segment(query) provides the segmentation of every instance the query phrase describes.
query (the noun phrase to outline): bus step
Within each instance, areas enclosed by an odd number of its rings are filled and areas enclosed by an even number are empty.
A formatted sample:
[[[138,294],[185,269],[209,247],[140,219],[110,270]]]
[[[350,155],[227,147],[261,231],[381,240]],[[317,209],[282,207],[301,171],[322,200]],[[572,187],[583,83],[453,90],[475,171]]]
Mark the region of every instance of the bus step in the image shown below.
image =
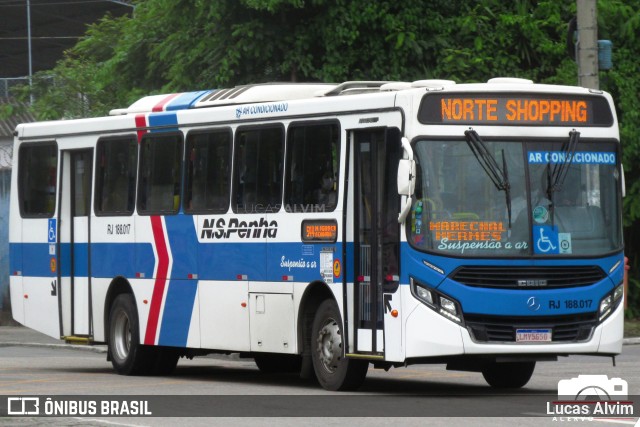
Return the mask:
[[[63,337],[62,337],[67,344],[73,344],[86,345],[91,344],[92,340],[91,337],[87,336],[65,336]]]
[[[366,353],[368,354],[359,354],[351,353],[346,355],[348,358],[359,359],[378,360],[384,360],[384,356],[382,355],[377,355]]]

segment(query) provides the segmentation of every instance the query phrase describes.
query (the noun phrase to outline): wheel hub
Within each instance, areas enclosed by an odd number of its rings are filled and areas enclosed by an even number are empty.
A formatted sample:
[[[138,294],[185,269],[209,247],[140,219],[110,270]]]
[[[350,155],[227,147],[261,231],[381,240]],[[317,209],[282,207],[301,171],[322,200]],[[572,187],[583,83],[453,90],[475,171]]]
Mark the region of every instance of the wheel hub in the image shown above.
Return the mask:
[[[131,346],[131,334],[129,318],[124,311],[120,311],[116,317],[114,331],[114,348],[118,359],[123,360],[127,358],[129,354]]]
[[[334,373],[335,372],[342,357],[342,339],[340,329],[338,323],[333,319],[327,319],[324,325],[319,331],[316,344],[316,351],[324,369],[330,373]]]

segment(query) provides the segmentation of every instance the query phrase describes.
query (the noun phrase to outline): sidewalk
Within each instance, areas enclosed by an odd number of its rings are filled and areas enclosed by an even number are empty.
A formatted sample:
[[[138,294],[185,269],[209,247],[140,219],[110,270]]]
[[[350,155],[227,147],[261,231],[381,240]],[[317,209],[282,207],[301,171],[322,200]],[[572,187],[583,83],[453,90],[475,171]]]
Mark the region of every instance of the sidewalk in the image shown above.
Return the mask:
[[[88,345],[66,344],[62,340],[53,338],[46,335],[23,326],[0,326],[0,347],[9,347],[13,346],[30,347],[50,348],[73,349],[77,349],[101,353],[106,353],[107,349],[105,345]]]
[[[66,344],[61,340],[55,339],[33,330],[22,326],[0,326],[0,347],[18,346],[29,347],[61,348],[66,349],[76,349],[106,354],[107,350],[105,345],[95,345],[91,346],[87,345]],[[625,338],[622,345],[640,345],[640,337],[635,338]]]

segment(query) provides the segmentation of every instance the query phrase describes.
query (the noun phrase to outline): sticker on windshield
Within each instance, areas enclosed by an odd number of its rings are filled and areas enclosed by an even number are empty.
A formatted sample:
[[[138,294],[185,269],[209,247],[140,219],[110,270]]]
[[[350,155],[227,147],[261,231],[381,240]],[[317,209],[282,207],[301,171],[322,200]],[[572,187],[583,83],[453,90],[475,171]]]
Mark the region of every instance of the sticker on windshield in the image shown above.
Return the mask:
[[[534,248],[534,253],[539,254],[560,254],[560,249],[558,227],[556,226],[549,226],[546,225],[542,226],[533,226]]]
[[[460,241],[499,241],[503,240],[503,236],[507,230],[503,222],[499,221],[429,221],[429,231],[433,233],[435,240]]]
[[[559,247],[559,253],[562,254],[571,254],[572,252],[572,248],[571,233],[558,233]]]
[[[560,163],[569,162],[575,164],[597,164],[616,165],[616,154],[611,152],[575,152],[572,156],[566,152],[556,151],[533,151],[528,153],[528,162],[531,164],[537,164]]]
[[[428,231],[436,244],[437,250],[448,251],[454,251],[463,254],[468,250],[474,251],[493,250],[522,250],[527,249],[528,245],[526,241],[513,242],[508,240],[510,230],[506,227],[504,222],[500,221],[429,221]],[[420,235],[414,235],[414,241],[417,244]]]
[[[535,222],[539,224],[543,224],[547,222],[549,218],[549,213],[546,207],[542,206],[536,206],[533,211],[532,215]]]

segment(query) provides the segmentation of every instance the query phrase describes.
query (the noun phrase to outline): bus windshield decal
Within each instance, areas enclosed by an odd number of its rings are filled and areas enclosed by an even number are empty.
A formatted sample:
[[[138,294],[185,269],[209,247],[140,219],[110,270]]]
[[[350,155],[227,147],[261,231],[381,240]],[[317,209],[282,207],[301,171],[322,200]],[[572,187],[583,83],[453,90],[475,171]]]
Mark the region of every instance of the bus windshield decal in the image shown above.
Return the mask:
[[[613,124],[613,119],[606,99],[602,97],[592,96],[512,94],[500,93],[490,94],[428,94],[423,98],[418,115],[419,121],[424,124],[452,124],[517,125],[572,126],[609,126]]]
[[[578,164],[593,164],[616,165],[616,154],[611,152],[575,152],[570,158],[571,163]],[[532,151],[528,153],[528,162],[532,164],[564,163],[567,154],[560,151]]]
[[[503,235],[507,230],[502,222],[492,221],[433,221],[429,223],[429,230],[435,234],[435,240],[441,240],[445,239],[450,240],[473,241],[501,241]]]

